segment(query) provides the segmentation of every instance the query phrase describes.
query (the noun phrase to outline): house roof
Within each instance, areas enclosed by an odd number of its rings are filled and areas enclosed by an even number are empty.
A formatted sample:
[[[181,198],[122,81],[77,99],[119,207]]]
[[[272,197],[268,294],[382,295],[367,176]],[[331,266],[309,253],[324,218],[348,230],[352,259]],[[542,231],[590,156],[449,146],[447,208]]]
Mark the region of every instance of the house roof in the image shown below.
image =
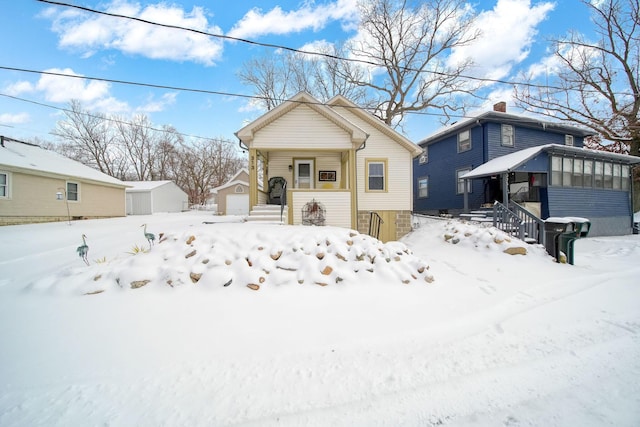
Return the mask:
[[[53,151],[41,147],[36,145],[22,142],[7,138],[4,138],[4,146],[0,146],[0,167],[3,166],[35,175],[60,177],[66,179],[76,179],[86,181],[91,181],[115,186],[126,187],[125,183],[117,179]]]
[[[247,186],[249,186],[248,182],[238,179],[238,178],[243,172],[249,175],[249,172],[247,168],[242,168],[236,172],[226,183],[219,186],[211,189],[210,192],[215,194],[220,190],[225,189],[229,187],[234,185],[241,184]],[[261,184],[260,187],[261,189]]]
[[[354,143],[360,146],[367,140],[368,134],[363,130],[330,107],[324,104],[306,92],[301,92],[279,105],[244,127],[234,134],[242,141],[247,142],[253,141],[253,134],[300,105],[303,104],[312,109],[343,129],[350,134]]]
[[[377,117],[358,106],[354,103],[341,95],[338,95],[329,100],[327,104],[332,107],[340,107],[349,108],[351,112],[361,119],[375,127],[375,128],[391,138],[411,152],[414,157],[422,153],[423,149],[393,129]]]
[[[477,178],[507,173],[515,170],[523,164],[534,157],[543,152],[571,155],[582,158],[588,158],[615,161],[626,164],[635,164],[640,163],[640,157],[631,156],[603,151],[599,151],[582,148],[552,144],[548,144],[522,150],[496,158],[484,164],[461,176],[462,179]]]
[[[444,127],[438,130],[418,143],[418,145],[423,146],[431,144],[460,131],[488,122],[494,122],[507,124],[511,124],[517,126],[542,129],[551,132],[567,134],[583,137],[597,134],[590,130],[558,122],[546,121],[537,118],[511,114],[495,111],[488,111],[457,122],[452,125]]]
[[[131,187],[126,190],[128,192],[142,192],[149,191],[173,182],[174,181],[168,180],[160,180],[158,181],[124,181],[125,184]]]

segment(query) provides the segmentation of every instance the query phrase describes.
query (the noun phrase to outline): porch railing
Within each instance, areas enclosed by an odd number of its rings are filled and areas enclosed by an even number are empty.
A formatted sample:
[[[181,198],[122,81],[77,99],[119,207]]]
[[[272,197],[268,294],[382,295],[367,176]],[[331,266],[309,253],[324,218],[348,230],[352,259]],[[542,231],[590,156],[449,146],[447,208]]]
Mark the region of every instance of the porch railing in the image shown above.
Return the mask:
[[[521,220],[521,227],[524,233],[525,239],[532,242],[534,241],[538,243],[545,244],[544,221],[533,214],[515,202],[511,202],[509,205],[511,211],[515,213]]]
[[[372,211],[371,213],[370,211],[369,229],[368,234],[373,237],[377,239],[379,238],[380,228],[381,226],[384,222],[378,213]]]
[[[545,244],[544,222],[533,214],[516,203],[511,202],[508,207],[497,201],[494,203],[493,222],[493,226],[524,241],[535,242]]]
[[[283,184],[282,193],[280,200],[281,215],[280,219],[282,223],[283,221],[283,215],[285,207],[287,204],[287,184],[286,180]]]

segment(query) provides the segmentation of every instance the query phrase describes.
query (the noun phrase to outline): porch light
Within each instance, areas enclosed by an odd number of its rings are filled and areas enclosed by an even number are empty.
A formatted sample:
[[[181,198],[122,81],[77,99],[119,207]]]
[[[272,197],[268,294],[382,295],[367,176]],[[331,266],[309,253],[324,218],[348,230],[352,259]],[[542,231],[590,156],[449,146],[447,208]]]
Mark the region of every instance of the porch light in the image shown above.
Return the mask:
[[[288,166],[288,170],[291,172],[293,168],[291,164],[289,165]]]

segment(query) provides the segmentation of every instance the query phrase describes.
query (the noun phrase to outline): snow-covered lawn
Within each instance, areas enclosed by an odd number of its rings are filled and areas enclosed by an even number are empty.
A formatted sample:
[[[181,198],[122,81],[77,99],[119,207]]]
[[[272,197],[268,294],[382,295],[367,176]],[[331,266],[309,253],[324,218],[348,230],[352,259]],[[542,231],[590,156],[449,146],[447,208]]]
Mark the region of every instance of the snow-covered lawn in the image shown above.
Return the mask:
[[[510,239],[495,230],[451,221],[423,220],[421,226],[400,242],[385,244],[349,230],[326,227],[300,227],[241,223],[239,217],[217,217],[200,212],[115,219],[0,227],[0,426],[603,426],[640,426],[640,235],[578,240],[574,266],[557,264],[541,248]],[[90,265],[85,265],[75,252],[86,234]],[[151,249],[143,234],[142,223],[157,236]],[[528,255],[506,255],[505,248],[522,246]]]

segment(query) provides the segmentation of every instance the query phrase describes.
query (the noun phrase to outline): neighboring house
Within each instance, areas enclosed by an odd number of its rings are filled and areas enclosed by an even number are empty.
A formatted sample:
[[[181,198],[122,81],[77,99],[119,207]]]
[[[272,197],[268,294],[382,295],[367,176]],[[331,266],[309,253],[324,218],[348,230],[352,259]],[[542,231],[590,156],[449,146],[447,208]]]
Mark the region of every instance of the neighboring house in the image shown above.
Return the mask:
[[[457,123],[419,142],[424,152],[414,160],[414,208],[416,212],[432,214],[450,213],[454,215],[494,205],[495,200],[508,206],[510,202],[516,202],[536,217],[542,219],[553,217],[568,216],[588,218],[592,224],[590,235],[617,235],[630,233],[632,221],[631,169],[640,159],[636,157],[583,149],[583,140],[594,132],[575,127],[506,113],[504,102],[494,105],[494,110]]]
[[[147,215],[156,213],[173,212],[179,212],[188,210],[188,195],[172,181],[168,180],[160,181],[126,181],[125,184],[129,186],[126,190],[126,209],[127,215]]]
[[[21,142],[8,138],[2,138],[0,149],[0,225],[74,220],[79,219],[118,217],[125,216],[125,192],[126,184],[121,181],[54,152],[34,145]]]
[[[286,179],[286,198],[288,209],[286,222],[290,224],[319,223],[356,229],[361,232],[368,232],[372,211],[383,219],[379,236],[382,241],[396,240],[411,230],[412,192],[412,158],[421,152],[420,148],[372,115],[340,95],[323,104],[309,94],[302,92],[263,115],[237,132],[236,136],[249,152],[250,209],[268,202],[269,178],[280,177]],[[262,171],[263,190],[258,188],[258,170]],[[322,217],[322,222],[316,221],[318,212]]]
[[[223,215],[247,215],[249,212],[249,169],[243,168],[236,173],[227,183],[213,189],[217,197],[217,211]]]

